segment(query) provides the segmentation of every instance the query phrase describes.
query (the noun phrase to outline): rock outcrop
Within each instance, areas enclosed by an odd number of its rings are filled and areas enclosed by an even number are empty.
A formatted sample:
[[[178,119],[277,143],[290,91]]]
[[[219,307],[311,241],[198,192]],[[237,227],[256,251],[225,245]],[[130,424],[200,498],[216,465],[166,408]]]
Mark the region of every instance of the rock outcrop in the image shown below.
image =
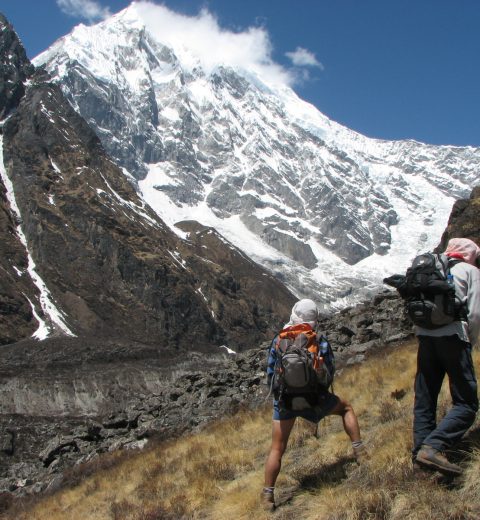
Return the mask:
[[[319,328],[326,331],[336,351],[336,358],[341,363],[351,364],[364,361],[368,355],[380,348],[405,340],[412,336],[412,326],[404,311],[404,304],[395,291],[388,290],[378,294],[372,299],[356,306],[345,309],[329,317],[320,320]]]
[[[476,186],[472,191],[469,198],[458,200],[454,205],[445,231],[437,250],[444,251],[450,238],[459,237],[468,238],[480,245],[480,186]]]

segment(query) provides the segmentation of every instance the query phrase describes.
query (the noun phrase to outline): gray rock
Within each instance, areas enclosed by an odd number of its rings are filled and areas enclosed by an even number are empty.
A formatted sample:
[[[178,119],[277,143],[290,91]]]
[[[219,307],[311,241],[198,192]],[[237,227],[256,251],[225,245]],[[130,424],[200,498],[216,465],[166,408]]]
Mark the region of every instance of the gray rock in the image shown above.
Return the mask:
[[[57,491],[61,488],[63,481],[63,476],[61,475],[56,475],[48,482],[45,488],[45,492],[49,493],[53,493]]]
[[[365,355],[363,354],[358,354],[353,357],[349,358],[347,361],[347,365],[351,365],[361,363],[365,360]]]
[[[11,430],[5,429],[0,432],[0,450],[7,455],[13,455],[15,448],[15,432]]]
[[[49,442],[46,448],[42,450],[39,454],[39,458],[43,463],[46,468],[53,462],[55,458],[59,457],[67,453],[79,451],[77,443],[75,438],[66,436],[68,437],[56,437]]]
[[[374,347],[378,344],[376,341],[370,341],[366,343],[358,344],[354,345],[349,348],[349,354],[351,353],[360,354],[364,354],[365,353]]]

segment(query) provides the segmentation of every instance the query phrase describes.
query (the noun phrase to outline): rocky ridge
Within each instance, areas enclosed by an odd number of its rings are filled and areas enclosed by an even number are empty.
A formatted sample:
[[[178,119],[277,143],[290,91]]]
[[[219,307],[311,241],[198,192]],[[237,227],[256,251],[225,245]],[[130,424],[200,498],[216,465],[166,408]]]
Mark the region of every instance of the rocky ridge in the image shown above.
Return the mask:
[[[452,209],[448,222],[447,227],[442,236],[441,241],[438,247],[438,251],[444,251],[449,239],[453,237],[459,237],[468,238],[474,241],[475,243],[480,244],[480,186],[476,186],[472,191],[469,198],[456,201]]]
[[[1,43],[2,51],[0,55],[0,120],[4,119],[18,104],[25,92],[25,87],[24,82],[30,77],[33,72],[34,68],[28,59],[25,51],[8,21],[0,12],[0,25],[2,28]]]

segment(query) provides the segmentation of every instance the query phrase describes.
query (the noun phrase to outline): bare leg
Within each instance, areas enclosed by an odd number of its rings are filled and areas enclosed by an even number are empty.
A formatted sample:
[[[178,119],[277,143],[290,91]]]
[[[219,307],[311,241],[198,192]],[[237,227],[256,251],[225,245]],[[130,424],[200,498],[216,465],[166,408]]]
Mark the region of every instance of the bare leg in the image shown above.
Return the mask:
[[[292,429],[295,422],[295,418],[285,420],[274,420],[272,426],[272,442],[271,449],[266,461],[265,470],[265,487],[274,487],[277,478],[280,471],[282,457],[286,449],[289,437]]]
[[[329,415],[339,415],[342,417],[343,425],[345,431],[349,437],[352,442],[359,441],[361,440],[359,424],[355,413],[352,406],[347,402],[341,399]]]

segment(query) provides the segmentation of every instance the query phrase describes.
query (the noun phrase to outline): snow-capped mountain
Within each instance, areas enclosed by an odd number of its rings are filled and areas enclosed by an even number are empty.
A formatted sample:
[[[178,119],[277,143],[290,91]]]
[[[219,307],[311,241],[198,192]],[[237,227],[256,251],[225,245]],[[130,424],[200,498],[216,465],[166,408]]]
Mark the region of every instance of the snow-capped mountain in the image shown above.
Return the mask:
[[[480,149],[471,147],[432,146],[412,141],[391,142],[369,139],[331,121],[284,84],[271,81],[259,71],[225,62],[206,63],[192,45],[161,35],[149,17],[146,4],[139,2],[94,27],[79,26],[34,60],[36,66],[44,65],[74,107],[91,124],[104,146],[149,205],[181,237],[184,233],[174,224],[187,218],[213,227],[251,258],[269,269],[298,295],[307,295],[328,306],[341,307],[377,288],[385,274],[404,268],[417,251],[434,248],[442,234],[455,199],[466,198],[479,179]]]
[[[39,340],[54,336],[113,338],[153,345],[151,352],[166,359],[177,357],[182,349],[217,353],[221,344],[239,351],[271,338],[290,310],[295,298],[282,283],[211,229],[194,222],[182,222],[182,231],[189,239],[179,239],[138,195],[132,184],[105,152],[97,136],[46,74],[31,65],[17,36],[8,21],[0,15],[0,346],[32,336]]]

